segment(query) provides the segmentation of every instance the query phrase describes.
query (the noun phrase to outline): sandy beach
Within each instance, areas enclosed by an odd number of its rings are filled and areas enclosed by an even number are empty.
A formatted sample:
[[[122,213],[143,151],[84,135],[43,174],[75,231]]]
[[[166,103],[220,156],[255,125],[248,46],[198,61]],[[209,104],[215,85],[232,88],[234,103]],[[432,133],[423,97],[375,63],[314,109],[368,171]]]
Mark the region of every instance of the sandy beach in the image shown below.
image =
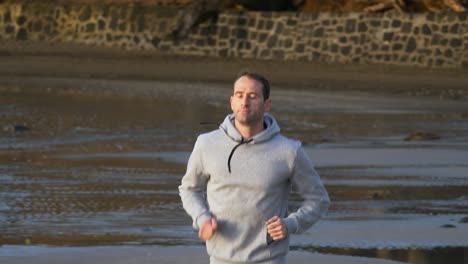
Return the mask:
[[[10,264],[73,263],[208,263],[208,257],[190,226],[190,220],[181,209],[177,189],[196,135],[213,128],[199,126],[200,121],[218,121],[228,112],[226,105],[234,77],[241,68],[254,68],[272,77],[274,111],[286,135],[302,141],[331,195],[333,203],[328,215],[308,232],[292,237],[288,263],[376,263],[442,264],[451,256],[454,264],[466,263],[468,249],[468,197],[468,107],[468,74],[462,71],[407,68],[373,65],[324,65],[301,62],[251,61],[193,57],[182,57],[75,45],[0,41],[0,194],[0,263]],[[413,131],[425,131],[437,135],[437,140],[404,140]],[[297,207],[298,200],[292,199],[291,208]]]

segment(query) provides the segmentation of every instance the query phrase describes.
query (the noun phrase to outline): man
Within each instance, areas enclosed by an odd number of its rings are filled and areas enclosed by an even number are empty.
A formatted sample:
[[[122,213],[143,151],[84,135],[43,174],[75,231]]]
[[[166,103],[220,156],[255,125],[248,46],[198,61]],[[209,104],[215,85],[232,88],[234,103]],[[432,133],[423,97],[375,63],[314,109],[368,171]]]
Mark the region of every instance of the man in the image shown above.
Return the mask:
[[[330,203],[328,195],[310,161],[299,142],[287,138],[281,135],[279,126],[273,117],[267,113],[272,107],[269,82],[262,76],[256,73],[246,71],[240,74],[234,85],[234,92],[230,99],[232,114],[228,115],[217,130],[200,135],[196,142],[179,189],[184,209],[192,217],[194,228],[198,229],[200,239],[206,241],[207,252],[210,256],[210,263],[286,263],[286,257],[289,247],[289,239],[291,234],[304,232],[316,222],[326,211]],[[288,214],[288,200],[292,184],[305,201],[296,212]]]

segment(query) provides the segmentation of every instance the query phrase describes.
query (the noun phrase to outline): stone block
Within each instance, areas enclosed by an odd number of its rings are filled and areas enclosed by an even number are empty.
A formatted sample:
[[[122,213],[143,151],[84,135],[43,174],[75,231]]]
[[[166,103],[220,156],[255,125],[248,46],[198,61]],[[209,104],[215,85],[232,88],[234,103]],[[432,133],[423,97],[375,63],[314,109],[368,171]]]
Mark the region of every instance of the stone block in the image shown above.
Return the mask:
[[[247,18],[240,16],[237,18],[236,25],[241,26],[247,26],[248,21]]]
[[[227,57],[228,51],[228,49],[220,49],[218,53],[219,55],[219,56],[223,57]]]
[[[462,40],[459,38],[454,38],[450,40],[450,47],[454,48],[458,48],[462,46]]]
[[[274,59],[278,59],[279,60],[284,59],[285,55],[284,51],[280,49],[274,49],[272,52],[272,56]]]
[[[402,24],[401,20],[396,19],[392,21],[391,26],[394,28],[399,28]]]
[[[114,30],[114,31],[117,30],[118,24],[118,18],[112,17],[109,24],[109,29]]]
[[[315,51],[311,53],[311,59],[314,61],[320,61],[322,56],[322,54],[318,52],[315,52]]]
[[[12,12],[8,11],[4,13],[3,20],[4,23],[7,24],[12,22],[11,15],[11,13]]]
[[[441,42],[442,36],[439,34],[433,34],[432,37],[431,41],[431,45],[437,45]]]
[[[398,51],[403,50],[403,45],[400,43],[395,43],[394,45],[393,43],[392,50],[394,51]]]
[[[317,40],[315,41],[313,41],[311,45],[313,48],[318,49],[319,49],[321,45],[321,41]]]
[[[101,31],[105,30],[106,26],[106,22],[104,20],[100,19],[98,21],[98,30],[102,30]]]
[[[367,32],[368,28],[367,24],[364,22],[360,22],[358,25],[358,32],[363,33],[363,32]]]
[[[6,34],[14,34],[15,32],[15,27],[14,27],[11,25],[7,25],[4,30]]]
[[[83,7],[80,13],[79,17],[78,17],[81,22],[85,22],[89,20],[91,18],[92,12],[91,6],[87,5]]]
[[[262,19],[263,20],[259,20],[258,25],[258,29],[264,29],[265,25],[265,21]]]
[[[39,32],[42,31],[42,21],[38,20],[34,21],[32,24],[32,28],[31,30],[35,32]]]
[[[343,48],[342,46],[340,50],[341,54],[348,56],[346,55],[350,55],[352,49],[351,46],[344,46]]]
[[[338,38],[338,41],[343,44],[346,44],[348,41],[347,42],[348,38],[346,36],[342,36]]]
[[[286,21],[286,25],[292,27],[298,26],[297,25],[297,19],[288,18]]]
[[[261,33],[260,32],[259,37],[258,41],[261,43],[264,43],[268,38],[268,34],[266,33]]]
[[[323,37],[324,35],[324,29],[322,28],[317,28],[317,29],[313,31],[313,36],[316,37]]]
[[[220,28],[220,32],[219,37],[223,39],[227,39],[229,36],[229,30],[227,26],[223,26]]]
[[[459,33],[459,31],[460,27],[458,23],[457,24],[453,24],[450,28],[450,33],[455,34]]]
[[[369,26],[376,27],[380,27],[382,23],[380,20],[370,20],[369,24],[371,25]]]
[[[467,70],[468,70],[468,58],[467,58],[461,62],[461,68]]]
[[[273,36],[269,36],[267,43],[267,47],[269,48],[273,48],[273,47],[277,46],[278,38],[276,35],[271,35]]]
[[[264,49],[262,50],[261,50],[260,54],[260,58],[267,59],[265,58],[270,58],[270,51],[268,49]]]
[[[146,23],[145,18],[144,16],[138,16],[136,19],[136,23],[137,27],[136,28],[137,32],[141,33],[142,32],[145,30]],[[165,26],[164,28],[160,28],[161,31],[163,32],[167,31],[166,30]],[[162,24],[161,22],[160,26]]]
[[[412,29],[412,23],[410,22],[405,22],[404,24],[403,22],[401,29],[402,33],[410,33]]]
[[[280,22],[279,21],[276,25],[275,32],[277,34],[282,34],[283,32],[284,27],[282,23]]]
[[[23,16],[19,16],[16,21],[16,24],[20,26],[24,25],[27,20],[26,16],[22,15]]]
[[[298,44],[297,46],[296,44],[295,51],[298,53],[303,53],[305,50],[305,45],[303,44]]]
[[[431,49],[425,48],[424,49],[420,49],[417,51],[418,53],[423,55],[425,56],[429,56],[433,53]]]
[[[441,32],[444,33],[448,33],[449,32],[449,28],[448,25],[443,25],[441,28]]]
[[[195,45],[198,47],[204,47],[205,45],[205,39],[203,38],[198,38],[197,40],[196,38]]]
[[[453,53],[452,49],[448,49],[444,51],[444,56],[448,58],[452,58],[453,57]]]
[[[27,28],[20,28],[17,33],[16,35],[16,39],[19,40],[28,40],[28,33],[26,29]]]
[[[385,32],[383,35],[383,40],[386,41],[392,41],[394,34],[393,32]]]
[[[350,19],[346,20],[345,32],[348,33],[354,33],[356,30],[356,20],[354,19]]]
[[[157,48],[159,45],[161,41],[161,39],[159,37],[155,36],[151,39],[151,44],[155,47]]]
[[[127,28],[127,24],[123,22],[120,22],[118,27],[120,31],[125,32]]]
[[[435,61],[435,65],[437,66],[441,66],[444,65],[444,60],[440,59],[436,59]]]
[[[95,24],[93,23],[87,23],[86,26],[86,30],[84,30],[88,33],[91,33],[95,31]]]
[[[424,24],[422,27],[422,34],[427,35],[431,35],[432,33],[432,31],[428,24]]]
[[[331,50],[333,53],[337,53],[339,49],[339,46],[336,44],[332,44],[331,46]]]
[[[406,47],[405,52],[410,53],[415,51],[417,47],[417,45],[416,41],[414,37],[410,37],[408,40],[407,44],[406,42]]]

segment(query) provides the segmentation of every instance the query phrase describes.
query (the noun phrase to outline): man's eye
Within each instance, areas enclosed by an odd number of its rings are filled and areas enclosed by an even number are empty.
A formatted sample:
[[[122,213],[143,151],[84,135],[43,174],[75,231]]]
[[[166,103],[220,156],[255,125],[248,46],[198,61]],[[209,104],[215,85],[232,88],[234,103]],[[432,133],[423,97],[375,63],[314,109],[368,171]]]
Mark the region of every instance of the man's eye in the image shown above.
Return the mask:
[[[253,99],[257,98],[257,95],[255,94],[251,94],[250,93],[249,98]]]

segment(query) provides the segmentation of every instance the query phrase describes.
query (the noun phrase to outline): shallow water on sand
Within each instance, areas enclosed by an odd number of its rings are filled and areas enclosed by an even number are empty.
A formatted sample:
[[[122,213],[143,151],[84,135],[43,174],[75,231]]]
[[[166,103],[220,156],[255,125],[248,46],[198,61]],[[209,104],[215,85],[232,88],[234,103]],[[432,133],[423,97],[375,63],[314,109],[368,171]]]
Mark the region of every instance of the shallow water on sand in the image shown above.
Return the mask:
[[[198,134],[214,129],[216,125],[199,125],[200,121],[220,123],[228,111],[230,84],[152,82],[126,81],[51,79],[47,88],[35,89],[33,80],[25,81],[20,88],[6,89],[0,96],[0,244],[98,245],[134,244],[186,245],[200,244],[180,203],[177,187],[185,170],[185,164]],[[322,93],[278,87],[273,92],[274,111],[284,134],[302,141],[327,186],[333,203],[326,218],[305,234],[292,238],[292,248],[341,254],[381,257],[420,264],[439,263],[465,263],[468,244],[468,109],[463,102],[411,97],[388,97],[359,93]],[[437,134],[441,139],[426,141],[404,141],[407,135],[416,129]],[[293,195],[290,208],[296,208],[301,200]],[[113,89],[92,90],[104,87]]]

